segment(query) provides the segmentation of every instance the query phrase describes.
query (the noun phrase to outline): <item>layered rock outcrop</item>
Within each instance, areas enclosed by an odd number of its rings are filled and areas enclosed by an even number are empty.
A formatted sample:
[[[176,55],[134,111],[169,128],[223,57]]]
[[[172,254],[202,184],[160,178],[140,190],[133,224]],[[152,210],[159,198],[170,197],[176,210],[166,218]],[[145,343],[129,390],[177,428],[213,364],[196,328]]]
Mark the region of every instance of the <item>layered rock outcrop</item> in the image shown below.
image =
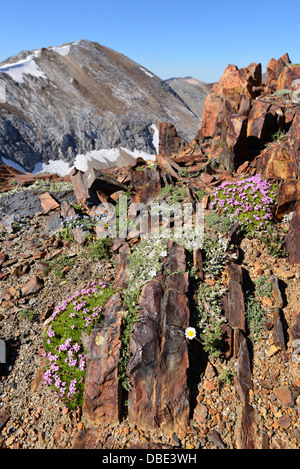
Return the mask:
[[[84,397],[84,414],[88,421],[93,424],[115,424],[119,422],[121,409],[121,388],[118,379],[118,371],[121,345],[120,341],[120,337],[122,322],[122,311],[124,314],[124,309],[118,293],[110,299],[105,308],[103,321],[94,329],[90,338],[87,356],[87,373]]]
[[[230,171],[235,171],[245,161],[251,161],[260,154],[267,144],[271,142],[274,135],[278,132],[285,133],[292,138],[288,142],[288,152],[291,151],[294,155],[298,153],[298,144],[299,132],[295,132],[294,128],[298,128],[298,120],[299,110],[297,94],[300,89],[300,68],[291,64],[289,58],[285,55],[277,61],[273,58],[267,65],[267,82],[262,84],[261,65],[253,63],[247,67],[239,70],[236,66],[231,65],[227,67],[219,82],[212,87],[212,91],[205,101],[201,128],[197,136],[199,141],[218,137],[223,150],[221,157],[224,167]],[[258,171],[266,171],[267,177],[278,177],[282,167],[278,160],[289,160],[289,157],[276,157],[278,167],[273,175],[271,168],[265,169],[269,158],[265,152],[259,162]],[[287,169],[289,177],[293,177],[289,169]],[[282,177],[287,177],[286,170]]]
[[[184,248],[170,242],[168,248],[168,253],[161,275],[145,284],[141,291],[139,302],[139,314],[131,335],[130,344],[130,358],[127,369],[130,386],[128,397],[128,420],[142,430],[162,430],[168,432],[184,432],[188,426],[190,413],[190,392],[188,382],[189,359],[187,341],[185,337],[185,329],[189,326],[190,316],[188,293],[189,283]],[[90,338],[87,359],[87,374],[84,397],[84,415],[91,424],[116,424],[121,418],[120,412],[124,403],[118,376],[121,342],[122,318],[125,314],[118,293],[109,300],[104,312],[104,319],[94,330]],[[123,269],[126,270],[126,265],[122,264]]]
[[[128,367],[128,373],[131,385],[128,397],[128,419],[140,428],[146,430],[150,428],[160,429],[166,432],[174,431],[178,433],[186,430],[189,421],[190,405],[189,398],[188,375],[189,362],[187,342],[184,331],[189,325],[190,314],[187,294],[189,285],[184,248],[174,245],[169,245],[168,257],[163,267],[163,272],[161,276],[147,283],[142,290],[139,301],[140,310],[139,319],[134,327],[130,344],[131,357]]]

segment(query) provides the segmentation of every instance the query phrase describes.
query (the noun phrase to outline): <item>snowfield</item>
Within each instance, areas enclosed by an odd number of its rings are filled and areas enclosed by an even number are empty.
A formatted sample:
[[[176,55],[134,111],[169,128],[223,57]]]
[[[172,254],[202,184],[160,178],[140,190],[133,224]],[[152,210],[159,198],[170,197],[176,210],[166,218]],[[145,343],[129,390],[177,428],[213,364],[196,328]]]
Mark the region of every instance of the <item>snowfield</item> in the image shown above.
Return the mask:
[[[9,75],[14,81],[21,84],[24,83],[24,75],[30,75],[39,78],[43,78],[47,79],[47,77],[39,68],[36,62],[35,63],[35,58],[39,56],[40,51],[36,51],[30,55],[25,59],[24,59],[12,64],[8,64],[0,67],[0,73],[5,73]]]

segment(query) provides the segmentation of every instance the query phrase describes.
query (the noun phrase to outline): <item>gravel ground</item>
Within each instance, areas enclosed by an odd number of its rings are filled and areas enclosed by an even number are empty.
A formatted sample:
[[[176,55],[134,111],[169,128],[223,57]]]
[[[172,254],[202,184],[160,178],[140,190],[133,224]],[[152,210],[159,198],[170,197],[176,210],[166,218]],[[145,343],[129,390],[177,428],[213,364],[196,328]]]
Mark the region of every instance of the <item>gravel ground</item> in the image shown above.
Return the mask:
[[[45,319],[67,295],[87,285],[96,276],[105,275],[108,281],[114,278],[115,273],[113,263],[91,263],[84,255],[84,249],[74,243],[64,242],[47,230],[47,215],[39,212],[29,218],[26,230],[16,234],[7,233],[2,239],[0,251],[16,262],[9,269],[9,275],[1,280],[0,337],[5,339],[8,352],[7,363],[0,366],[0,448],[40,449],[67,448],[76,447],[78,433],[86,429],[88,435],[92,432],[79,409],[70,413],[60,402],[55,401],[49,388],[43,385],[43,369],[42,344]],[[233,359],[226,364],[217,358],[211,362],[203,375],[199,387],[199,399],[201,403],[201,421],[193,419],[185,436],[144,433],[139,431],[125,420],[115,427],[98,428],[97,447],[102,448],[183,448],[194,449],[237,448],[237,422],[239,418],[240,406],[233,382],[220,385],[220,378],[225,368],[234,371],[236,363]],[[250,394],[250,402],[256,413],[256,432],[259,439],[273,449],[288,448],[297,449],[300,445],[299,417],[300,409],[300,391],[299,364],[291,361],[291,345],[288,341],[286,352],[269,353],[274,344],[272,330],[264,329],[262,339],[253,343],[253,389]],[[288,266],[285,260],[275,261],[253,240],[241,246],[244,251],[243,266],[254,279],[256,270],[268,274],[277,269],[285,286],[286,303],[283,310],[288,331],[294,314],[299,310],[299,266],[292,268]],[[10,288],[19,289],[36,271],[41,251],[45,260],[51,257],[54,251],[74,255],[75,264],[61,280],[51,274],[44,277],[44,288],[37,294],[25,299],[21,298],[16,294],[8,300],[3,293]],[[21,262],[29,262],[29,271],[21,276],[15,275],[13,268]],[[24,308],[31,308],[38,312],[37,320],[32,322],[20,314]],[[282,392],[291,391],[292,401],[287,403],[279,400],[276,393],[279,388]],[[261,254],[257,259],[258,248]]]

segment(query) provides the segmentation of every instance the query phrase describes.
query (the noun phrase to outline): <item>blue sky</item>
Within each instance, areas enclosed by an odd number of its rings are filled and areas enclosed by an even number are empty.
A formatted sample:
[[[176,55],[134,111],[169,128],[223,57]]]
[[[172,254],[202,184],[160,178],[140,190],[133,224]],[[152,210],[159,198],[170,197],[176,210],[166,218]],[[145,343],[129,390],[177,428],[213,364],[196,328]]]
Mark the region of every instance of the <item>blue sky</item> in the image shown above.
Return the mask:
[[[287,51],[293,63],[300,63],[300,37],[299,30],[300,4],[299,0],[284,1],[254,0],[247,2],[232,0],[225,1],[179,0],[80,0],[52,0],[48,2],[33,0],[1,1],[0,8],[0,62],[22,51],[57,45],[82,39],[89,39],[122,53],[164,79],[176,76],[192,76],[207,82],[218,81],[227,65],[234,64],[241,68],[253,62],[261,62],[264,70],[269,59],[273,57],[277,59]]]

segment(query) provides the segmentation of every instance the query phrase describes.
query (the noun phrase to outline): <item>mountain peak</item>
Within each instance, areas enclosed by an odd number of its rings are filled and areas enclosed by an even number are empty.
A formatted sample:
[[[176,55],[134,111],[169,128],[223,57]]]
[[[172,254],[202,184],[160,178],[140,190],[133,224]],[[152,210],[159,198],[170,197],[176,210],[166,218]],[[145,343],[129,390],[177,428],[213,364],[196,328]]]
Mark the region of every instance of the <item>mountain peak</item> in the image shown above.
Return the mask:
[[[0,82],[5,91],[5,102],[0,103],[0,157],[14,161],[30,171],[42,164],[48,164],[50,160],[60,160],[67,164],[73,164],[76,157],[94,151],[125,148],[132,152],[137,151],[153,155],[156,151],[153,141],[153,126],[165,121],[173,123],[182,137],[188,141],[196,135],[200,125],[200,119],[171,87],[149,70],[120,53],[92,41],[84,39],[78,41],[23,52],[0,63]]]

